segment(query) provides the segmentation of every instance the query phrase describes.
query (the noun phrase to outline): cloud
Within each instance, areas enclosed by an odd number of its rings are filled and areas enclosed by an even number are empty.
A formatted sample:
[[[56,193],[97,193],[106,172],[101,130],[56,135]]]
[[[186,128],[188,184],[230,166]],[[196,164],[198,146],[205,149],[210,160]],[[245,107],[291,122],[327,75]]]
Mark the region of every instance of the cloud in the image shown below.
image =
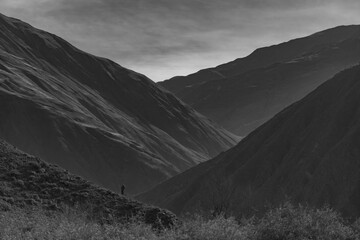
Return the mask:
[[[0,7],[5,14],[20,18],[38,27],[54,33],[64,38],[83,50],[115,60],[120,64],[145,74],[155,80],[162,80],[177,75],[185,75],[206,67],[211,67],[247,55],[256,48],[285,41],[338,25],[359,23],[360,2],[356,0],[228,0],[221,1],[217,0],[30,0],[0,0]]]

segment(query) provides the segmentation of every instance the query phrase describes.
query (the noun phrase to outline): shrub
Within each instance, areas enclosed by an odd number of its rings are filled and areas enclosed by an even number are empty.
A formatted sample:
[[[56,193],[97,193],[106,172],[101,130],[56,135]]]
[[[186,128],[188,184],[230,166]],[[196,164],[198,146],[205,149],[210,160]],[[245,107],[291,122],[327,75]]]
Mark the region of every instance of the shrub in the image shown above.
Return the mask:
[[[307,239],[328,240],[355,239],[354,231],[351,227],[347,226],[342,217],[336,212],[328,208],[316,209],[300,206],[295,208],[291,203],[287,203],[277,208],[270,211],[260,220],[256,227],[256,231],[254,235],[254,239],[259,240],[278,240]]]

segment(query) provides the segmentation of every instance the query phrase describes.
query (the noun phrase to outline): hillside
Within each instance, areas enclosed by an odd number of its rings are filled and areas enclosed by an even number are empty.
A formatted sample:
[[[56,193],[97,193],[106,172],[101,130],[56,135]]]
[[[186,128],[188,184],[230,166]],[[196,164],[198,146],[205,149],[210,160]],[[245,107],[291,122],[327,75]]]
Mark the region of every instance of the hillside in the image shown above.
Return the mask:
[[[144,214],[146,223],[156,224],[156,218],[159,217],[164,224],[173,224],[176,218],[172,213],[164,210],[143,204],[98,187],[79,177],[71,174],[67,171],[57,166],[46,163],[39,159],[29,155],[8,144],[0,139],[0,203],[1,211],[8,211],[15,207],[20,208],[38,207],[53,211],[62,211],[65,206],[82,208],[85,212],[97,221],[102,222],[115,219],[127,219],[139,214]]]
[[[85,53],[55,35],[37,29],[19,20],[0,15],[0,137],[29,153],[40,157],[46,161],[54,163],[102,186],[118,191],[121,184],[126,184],[128,193],[137,193],[143,191],[160,182],[212,157],[234,145],[238,138],[221,128],[180,101],[169,92],[161,90],[147,77],[120,66],[112,61]]]
[[[150,191],[139,196],[140,199],[174,211],[176,213],[184,213],[200,207],[207,209],[212,208],[206,200],[211,199],[219,193],[231,195],[231,211],[244,214],[248,212],[253,213],[262,212],[266,206],[276,205],[287,199],[317,207],[327,204],[340,211],[347,216],[356,217],[360,216],[360,169],[359,165],[360,153],[360,65],[337,74],[301,100],[291,105],[243,139],[237,146],[209,161],[193,168],[157,186]]]
[[[356,25],[341,26],[326,30],[315,34],[276,45],[258,49],[248,56],[216,67],[202,70],[189,76],[175,77],[158,84],[167,89],[201,113],[214,120],[227,129],[243,137],[268,120],[285,107],[303,97],[338,72],[356,64],[360,61],[360,26]]]

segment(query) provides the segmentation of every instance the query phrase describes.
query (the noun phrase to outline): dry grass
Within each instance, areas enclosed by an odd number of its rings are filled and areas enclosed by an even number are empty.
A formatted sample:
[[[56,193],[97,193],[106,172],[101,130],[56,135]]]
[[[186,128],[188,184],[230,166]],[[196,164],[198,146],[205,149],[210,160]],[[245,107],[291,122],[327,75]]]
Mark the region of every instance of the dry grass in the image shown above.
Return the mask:
[[[197,216],[186,219],[180,224],[172,228],[159,231],[135,218],[125,224],[121,223],[105,225],[88,219],[85,215],[78,211],[72,210],[61,213],[41,210],[13,210],[0,213],[0,238],[5,240],[10,239],[35,239],[39,240],[52,239],[76,240],[101,239],[111,240],[115,239],[128,240],[191,240],[240,240],[244,239],[253,240],[301,240],[305,239],[332,240],[343,240],[360,239],[360,220],[353,223],[346,222],[338,213],[328,208],[320,209],[314,209],[303,207],[295,207],[289,203],[270,211],[263,217],[259,219],[250,219],[238,221],[233,218],[225,218],[221,216],[214,219],[207,219]]]

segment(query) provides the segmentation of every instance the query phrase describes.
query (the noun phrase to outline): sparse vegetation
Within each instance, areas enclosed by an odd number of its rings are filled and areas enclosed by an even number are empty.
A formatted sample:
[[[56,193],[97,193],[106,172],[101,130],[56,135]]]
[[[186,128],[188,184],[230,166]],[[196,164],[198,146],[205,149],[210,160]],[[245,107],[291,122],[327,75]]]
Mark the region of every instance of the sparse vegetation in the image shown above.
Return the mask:
[[[0,238],[5,240],[10,239],[65,239],[105,239],[110,240],[114,239],[131,240],[139,239],[150,240],[239,240],[301,240],[306,239],[329,240],[353,240],[360,239],[360,221],[351,222],[344,219],[336,212],[328,208],[316,209],[300,206],[296,207],[288,203],[270,211],[261,218],[240,219],[226,218],[220,215],[213,219],[207,219],[200,216],[196,216],[186,219],[169,229],[157,230],[134,217],[126,223],[101,224],[86,218],[84,214],[77,210],[70,210],[62,213],[45,211],[37,209],[33,210],[18,210],[4,211],[0,213]]]

